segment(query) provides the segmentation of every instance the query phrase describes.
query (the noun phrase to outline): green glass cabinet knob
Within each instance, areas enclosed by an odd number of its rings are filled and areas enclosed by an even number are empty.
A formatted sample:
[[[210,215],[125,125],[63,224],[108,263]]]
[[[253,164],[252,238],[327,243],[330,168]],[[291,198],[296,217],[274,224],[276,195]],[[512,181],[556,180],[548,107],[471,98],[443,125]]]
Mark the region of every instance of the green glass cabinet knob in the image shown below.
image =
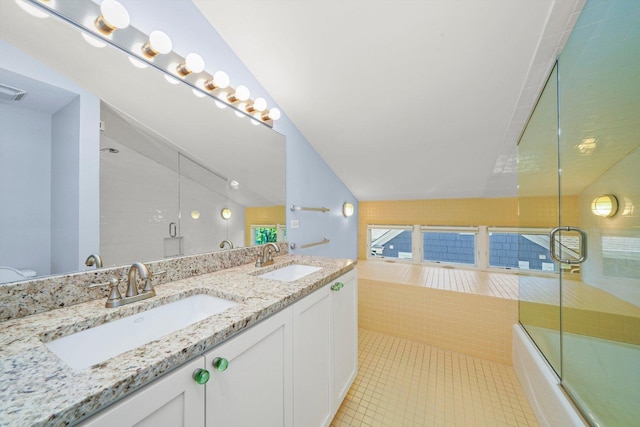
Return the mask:
[[[210,377],[210,374],[208,370],[204,369],[198,369],[194,372],[193,377],[197,384],[203,385],[205,384],[209,381]]]
[[[228,367],[229,363],[227,359],[219,357],[217,357],[213,360],[212,364],[215,369],[220,372],[225,371]]]
[[[335,284],[331,286],[331,289],[334,291],[338,291],[344,287],[344,284],[341,282],[336,282]]]

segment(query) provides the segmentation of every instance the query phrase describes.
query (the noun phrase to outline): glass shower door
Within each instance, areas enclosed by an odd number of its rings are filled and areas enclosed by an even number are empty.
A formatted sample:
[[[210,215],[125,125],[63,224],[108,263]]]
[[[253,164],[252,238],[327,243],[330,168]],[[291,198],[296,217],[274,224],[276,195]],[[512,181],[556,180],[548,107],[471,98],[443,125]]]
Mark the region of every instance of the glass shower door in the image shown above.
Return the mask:
[[[640,34],[640,2],[625,0],[589,0],[559,60],[558,79],[559,142],[560,226],[578,226],[587,234],[585,263],[562,265],[560,277],[561,301],[562,383],[590,423],[599,426],[637,426],[640,419],[640,225],[639,207],[640,199]],[[579,236],[563,234],[559,246],[561,257],[582,256]]]
[[[556,64],[551,74],[522,135],[518,147],[518,183],[519,225],[520,229],[533,228],[549,230],[558,226],[559,198],[558,175],[558,110],[557,106],[558,90],[557,80],[558,72]],[[545,270],[543,273],[529,274],[524,273],[519,276],[519,320],[558,375],[561,375],[560,314],[560,286],[558,274],[559,264],[550,259],[544,259]],[[518,245],[518,261],[527,261],[531,256],[527,249],[530,243],[523,240],[526,236],[520,235]],[[549,236],[540,236],[536,244],[549,248]]]

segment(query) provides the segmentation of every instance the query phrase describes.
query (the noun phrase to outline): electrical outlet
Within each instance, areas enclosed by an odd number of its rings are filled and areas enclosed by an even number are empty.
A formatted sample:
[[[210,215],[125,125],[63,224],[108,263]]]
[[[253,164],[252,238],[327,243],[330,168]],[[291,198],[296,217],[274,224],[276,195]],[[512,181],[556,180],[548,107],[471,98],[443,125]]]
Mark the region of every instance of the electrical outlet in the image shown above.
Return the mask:
[[[296,229],[299,228],[299,220],[295,219],[293,220],[291,220],[291,227],[292,229]]]

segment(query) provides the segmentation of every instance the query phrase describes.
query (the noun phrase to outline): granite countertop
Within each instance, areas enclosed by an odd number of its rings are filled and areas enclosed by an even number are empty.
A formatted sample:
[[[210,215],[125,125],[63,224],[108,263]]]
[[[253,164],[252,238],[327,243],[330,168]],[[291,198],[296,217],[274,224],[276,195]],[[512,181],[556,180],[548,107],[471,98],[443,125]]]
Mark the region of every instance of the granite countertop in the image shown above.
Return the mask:
[[[0,426],[64,426],[69,425],[105,407],[111,403],[218,344],[231,336],[282,309],[354,268],[357,261],[305,256],[287,255],[276,257],[274,265],[261,268],[248,264],[156,286],[156,297],[116,308],[104,308],[105,298],[0,323]],[[199,322],[89,368],[76,371],[66,365],[43,344],[48,341],[196,294],[205,294],[234,301],[237,305]],[[294,263],[324,267],[294,282],[282,282],[258,278],[256,275]]]

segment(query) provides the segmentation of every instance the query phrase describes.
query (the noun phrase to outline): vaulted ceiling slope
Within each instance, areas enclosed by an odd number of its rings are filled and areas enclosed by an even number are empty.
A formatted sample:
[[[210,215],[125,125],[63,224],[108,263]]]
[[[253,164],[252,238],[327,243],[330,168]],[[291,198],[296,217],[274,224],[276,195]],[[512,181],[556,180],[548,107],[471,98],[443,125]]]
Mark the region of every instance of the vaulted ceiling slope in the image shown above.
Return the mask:
[[[383,200],[514,196],[517,192],[516,143],[552,65],[576,20],[585,0],[242,0],[192,0],[317,151],[360,201]]]

